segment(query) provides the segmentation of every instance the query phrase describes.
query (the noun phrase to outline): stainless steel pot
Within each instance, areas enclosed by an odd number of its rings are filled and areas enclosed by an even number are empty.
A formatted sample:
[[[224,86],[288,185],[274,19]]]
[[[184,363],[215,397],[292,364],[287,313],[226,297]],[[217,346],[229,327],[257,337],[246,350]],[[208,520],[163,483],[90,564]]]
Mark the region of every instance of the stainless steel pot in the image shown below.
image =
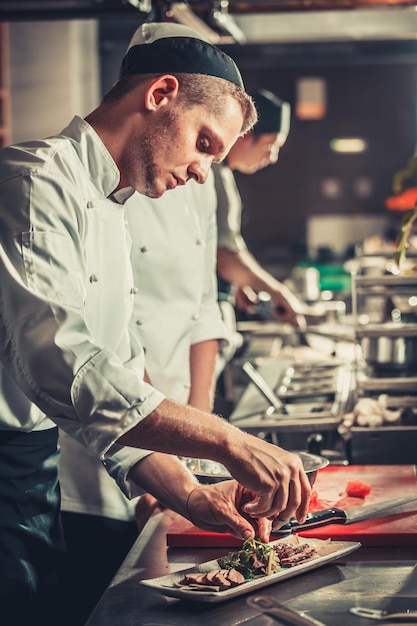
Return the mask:
[[[356,338],[361,347],[362,356],[367,365],[371,367],[376,371],[392,372],[394,374],[398,372],[417,375],[417,324],[388,322],[383,324],[365,325],[356,329]],[[345,333],[340,335],[309,327],[306,331],[297,331],[302,335],[315,334],[335,341],[355,342],[354,334]]]
[[[417,325],[411,324],[402,324],[388,323],[374,326],[367,326],[362,329],[357,329],[357,335],[360,340],[363,359],[368,365],[378,371],[399,371],[409,374],[417,374]]]

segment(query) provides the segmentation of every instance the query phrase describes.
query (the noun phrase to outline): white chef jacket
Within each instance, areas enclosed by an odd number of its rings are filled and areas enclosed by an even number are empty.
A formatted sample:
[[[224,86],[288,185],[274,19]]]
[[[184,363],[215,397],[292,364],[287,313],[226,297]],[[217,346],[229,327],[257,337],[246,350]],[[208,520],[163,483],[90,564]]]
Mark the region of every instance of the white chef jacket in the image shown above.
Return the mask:
[[[247,246],[241,234],[242,208],[242,200],[232,171],[224,161],[220,164],[213,164],[213,168],[217,198],[218,247],[226,249],[232,252],[247,250]],[[219,290],[218,295],[223,319],[228,330],[229,345],[223,348],[221,356],[225,364],[231,360],[235,353],[243,344],[243,335],[237,331],[237,322],[234,304],[233,287],[219,277]]]
[[[227,249],[236,252],[247,249],[247,246],[241,234],[242,210],[242,200],[235,179],[233,172],[224,162],[220,164],[213,164],[213,168],[217,198],[218,247]]]
[[[192,181],[167,193],[158,200],[153,200],[135,193],[126,203],[127,218],[132,240],[132,262],[135,284],[139,290],[134,299],[134,310],[131,327],[146,351],[146,369],[152,384],[168,397],[187,403],[190,390],[190,347],[194,344],[212,339],[226,340],[227,332],[221,317],[217,301],[216,266],[217,235],[216,218],[216,196],[212,171],[208,180],[203,186]]]
[[[216,197],[213,176],[202,187],[193,181],[168,192],[158,199],[151,199],[136,193],[129,198],[125,205],[127,222],[132,241],[131,256],[135,289],[131,332],[136,335],[146,354],[146,369],[153,386],[172,399],[187,403],[190,390],[190,349],[193,344],[212,339],[225,340],[227,335],[217,302],[217,287],[215,277],[217,235],[216,230]],[[123,520],[133,519],[135,502],[127,499],[87,449],[80,445],[65,433],[60,433],[61,454],[60,475],[62,510]]]
[[[123,205],[108,199],[120,181],[118,168],[99,137],[86,121],[76,117],[62,134],[48,139],[3,148],[0,152],[0,350],[1,362],[7,373],[1,372],[0,429],[29,431],[52,426],[52,422],[45,422],[44,413],[64,430],[89,447],[95,455],[103,459],[121,488],[125,488],[124,479],[131,466],[147,452],[118,446],[117,439],[154,410],[163,399],[163,394],[143,381],[144,355],[140,344],[129,335],[128,323],[131,316],[135,291],[130,261],[130,239],[127,232]],[[7,381],[9,373],[39,410],[24,402],[18,388]]]

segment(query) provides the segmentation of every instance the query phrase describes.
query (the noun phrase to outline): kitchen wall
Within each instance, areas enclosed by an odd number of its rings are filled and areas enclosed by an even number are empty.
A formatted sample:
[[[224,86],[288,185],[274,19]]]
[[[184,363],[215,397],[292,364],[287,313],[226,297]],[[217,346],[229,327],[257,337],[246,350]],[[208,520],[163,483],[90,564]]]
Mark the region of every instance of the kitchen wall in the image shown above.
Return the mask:
[[[96,20],[63,20],[57,21],[12,22],[9,26],[10,56],[11,135],[11,141],[16,142],[47,136],[58,132],[65,127],[75,114],[83,116],[97,106],[100,96],[99,76],[98,31]]]
[[[391,194],[392,175],[403,166],[416,149],[417,52],[407,53],[392,46],[373,45],[360,50],[346,44],[306,48],[306,54],[294,53],[289,47],[287,57],[282,47],[261,49],[258,56],[244,52],[240,61],[238,52],[235,57],[241,68],[248,88],[264,86],[291,103],[293,111],[290,135],[276,164],[252,176],[238,176],[238,182],[246,207],[244,233],[253,250],[267,262],[302,259],[308,246],[308,222],[310,216],[338,216],[359,222],[359,231],[363,224],[381,223],[381,229],[397,232],[400,217],[385,210],[384,199]],[[298,120],[295,114],[297,80],[304,77],[320,77],[325,81],[327,106],[323,120]],[[362,154],[337,154],[329,148],[332,137],[363,137],[369,146]],[[340,230],[335,227],[338,221],[321,219],[329,247],[340,250],[339,240],[345,239],[346,229]],[[364,225],[363,237],[370,234]],[[351,228],[356,238],[358,228]]]

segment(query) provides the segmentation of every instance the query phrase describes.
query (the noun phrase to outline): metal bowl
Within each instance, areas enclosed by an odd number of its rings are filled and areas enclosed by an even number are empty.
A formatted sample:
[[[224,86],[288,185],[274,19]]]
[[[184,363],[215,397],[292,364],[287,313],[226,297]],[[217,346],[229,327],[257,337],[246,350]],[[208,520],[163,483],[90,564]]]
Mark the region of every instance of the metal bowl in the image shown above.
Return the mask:
[[[221,464],[212,460],[187,458],[182,460],[185,464],[194,474],[201,484],[211,484],[231,479],[231,476],[227,469]],[[304,469],[308,477],[310,484],[313,486],[317,476],[317,472],[329,464],[328,459],[317,455],[302,451],[295,452],[301,458]]]

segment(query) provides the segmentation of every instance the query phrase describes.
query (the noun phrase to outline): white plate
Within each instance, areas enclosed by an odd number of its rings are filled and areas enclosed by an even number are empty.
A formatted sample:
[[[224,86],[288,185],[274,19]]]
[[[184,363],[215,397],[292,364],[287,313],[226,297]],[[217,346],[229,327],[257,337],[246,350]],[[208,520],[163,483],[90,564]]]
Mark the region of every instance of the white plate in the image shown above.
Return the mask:
[[[181,581],[186,573],[206,572],[219,568],[217,560],[206,562],[194,567],[157,578],[140,581],[141,585],[152,588],[167,596],[196,601],[215,603],[230,599],[253,591],[317,568],[352,552],[361,547],[361,542],[348,542],[303,538],[295,535],[269,542],[271,546],[281,543],[306,543],[317,550],[317,556],[307,561],[293,567],[283,569],[274,574],[251,580],[229,589],[221,591],[192,590],[175,586],[175,583]]]

